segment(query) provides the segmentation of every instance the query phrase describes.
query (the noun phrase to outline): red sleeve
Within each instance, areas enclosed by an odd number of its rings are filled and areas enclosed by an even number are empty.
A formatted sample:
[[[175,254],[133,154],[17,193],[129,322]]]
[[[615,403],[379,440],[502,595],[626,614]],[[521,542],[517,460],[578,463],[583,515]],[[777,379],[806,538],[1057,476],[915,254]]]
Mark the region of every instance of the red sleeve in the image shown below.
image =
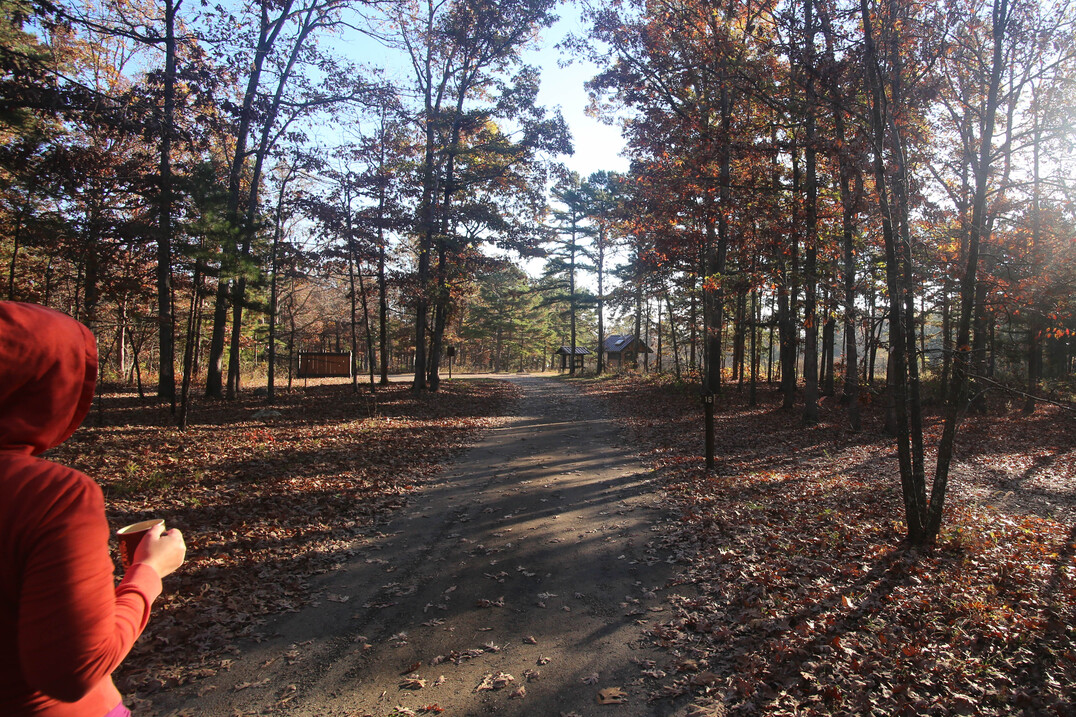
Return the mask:
[[[153,569],[145,565],[133,566],[117,589],[113,584],[113,565],[109,555],[109,531],[105,517],[102,491],[94,482],[76,472],[77,485],[67,487],[50,509],[27,554],[19,598],[18,639],[19,663],[27,682],[35,689],[63,702],[77,701],[113,672],[129,651],[147,623],[152,602],[161,592],[161,580]]]

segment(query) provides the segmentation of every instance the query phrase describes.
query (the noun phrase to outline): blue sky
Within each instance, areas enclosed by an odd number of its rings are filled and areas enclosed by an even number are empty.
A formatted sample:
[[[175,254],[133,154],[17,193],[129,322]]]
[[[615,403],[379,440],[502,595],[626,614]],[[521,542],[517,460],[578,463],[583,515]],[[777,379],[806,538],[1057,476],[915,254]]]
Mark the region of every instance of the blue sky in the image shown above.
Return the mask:
[[[559,67],[558,61],[564,58],[554,46],[569,34],[585,35],[585,29],[574,5],[565,5],[560,10],[561,19],[543,34],[541,48],[529,51],[525,56],[526,61],[541,68],[542,82],[539,97],[540,103],[551,108],[559,106],[572,132],[575,154],[562,159],[566,165],[584,177],[595,171],[602,170],[627,171],[628,161],[619,155],[624,146],[619,127],[607,125],[585,114],[588,98],[584,85],[597,71],[591,64],[577,60],[567,67]]]

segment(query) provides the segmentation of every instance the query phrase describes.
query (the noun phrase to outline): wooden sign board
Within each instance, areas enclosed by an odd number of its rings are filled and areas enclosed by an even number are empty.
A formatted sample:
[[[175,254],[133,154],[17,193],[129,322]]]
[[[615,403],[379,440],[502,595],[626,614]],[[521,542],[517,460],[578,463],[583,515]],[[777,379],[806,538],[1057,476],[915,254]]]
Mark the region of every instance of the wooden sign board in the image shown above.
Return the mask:
[[[299,352],[298,378],[346,377],[350,378],[352,375],[351,371],[352,357],[351,352]]]

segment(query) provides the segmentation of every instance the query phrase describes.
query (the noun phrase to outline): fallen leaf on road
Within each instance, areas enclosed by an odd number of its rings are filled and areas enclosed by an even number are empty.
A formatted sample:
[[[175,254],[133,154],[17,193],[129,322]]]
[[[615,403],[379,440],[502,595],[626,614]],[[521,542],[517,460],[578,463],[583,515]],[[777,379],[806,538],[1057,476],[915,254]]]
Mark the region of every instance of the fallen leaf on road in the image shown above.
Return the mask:
[[[520,685],[517,689],[510,693],[509,699],[513,699],[517,698],[522,699],[526,694],[526,689],[524,685]]]
[[[551,658],[544,656],[539,656],[535,664],[542,665],[548,664],[551,660]]]
[[[599,681],[599,677],[597,673],[593,673],[584,677],[580,680],[585,684],[595,684]]]
[[[345,603],[350,600],[350,596],[341,595],[333,593],[329,593],[326,597],[327,600],[334,602],[341,603]]]
[[[538,643],[535,637],[531,636],[527,636],[523,638],[523,643],[530,644],[534,645]]]
[[[254,688],[266,686],[270,682],[270,678],[266,678],[257,682],[245,682],[238,684],[234,687],[234,691],[238,691],[249,688]]]
[[[716,683],[721,679],[718,675],[711,671],[704,671],[692,676],[688,682],[694,686],[709,686]]]
[[[604,688],[598,692],[597,701],[601,704],[619,704],[625,702],[627,698],[627,693],[619,687]]]
[[[501,672],[494,675],[491,673],[487,673],[474,691],[492,690],[505,688],[509,683],[514,681],[514,676]]]
[[[424,688],[426,685],[426,680],[420,678],[416,675],[411,675],[401,681],[399,685],[400,689],[416,690]]]

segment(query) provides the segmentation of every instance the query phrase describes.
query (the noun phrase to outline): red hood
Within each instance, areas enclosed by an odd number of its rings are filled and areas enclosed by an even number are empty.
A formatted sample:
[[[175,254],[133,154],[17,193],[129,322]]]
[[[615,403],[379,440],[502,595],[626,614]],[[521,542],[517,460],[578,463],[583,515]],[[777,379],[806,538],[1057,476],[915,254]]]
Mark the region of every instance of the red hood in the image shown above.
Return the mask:
[[[0,301],[0,450],[13,450],[37,455],[63,442],[76,430],[86,415],[91,405],[97,371],[97,351],[94,337],[87,327],[64,314],[38,305]]]

